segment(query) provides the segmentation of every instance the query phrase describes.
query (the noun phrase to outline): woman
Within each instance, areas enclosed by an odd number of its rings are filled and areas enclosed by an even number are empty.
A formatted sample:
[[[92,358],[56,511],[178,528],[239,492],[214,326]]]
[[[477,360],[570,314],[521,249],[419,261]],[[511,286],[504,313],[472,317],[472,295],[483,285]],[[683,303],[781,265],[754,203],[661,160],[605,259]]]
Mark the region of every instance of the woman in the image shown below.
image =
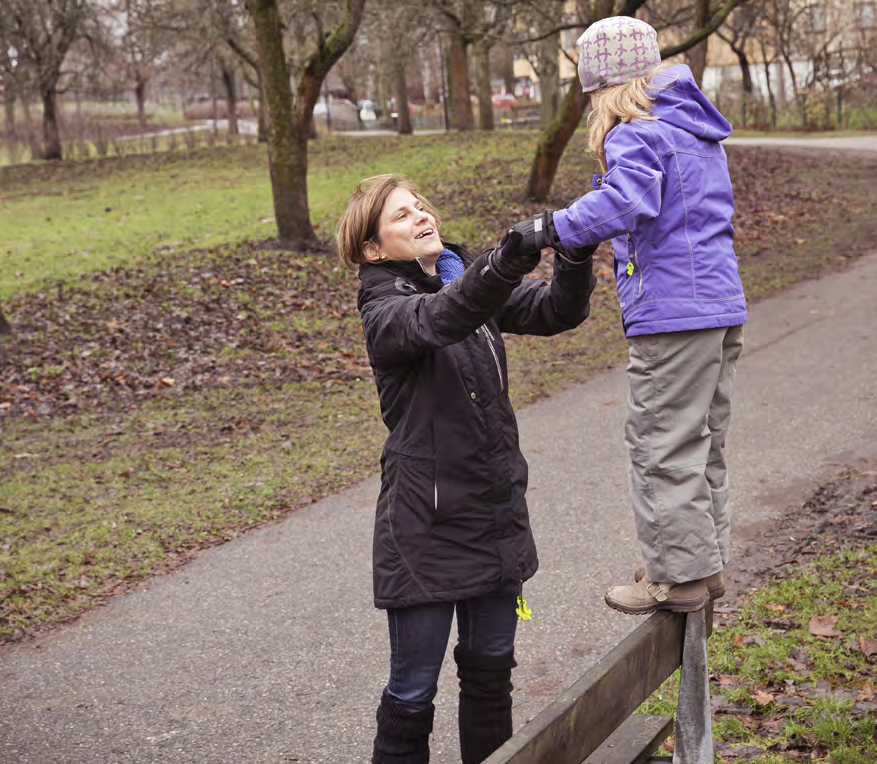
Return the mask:
[[[459,635],[454,651],[460,683],[459,722],[463,764],[480,762],[512,735],[511,686],[518,599],[524,582],[536,572],[537,559],[526,506],[527,464],[519,448],[516,420],[509,400],[506,358],[501,332],[549,335],[577,326],[587,317],[592,286],[591,247],[555,259],[552,283],[522,278],[539,263],[540,250],[510,230],[497,247],[474,259],[460,246],[441,242],[437,211],[408,181],[394,174],[363,179],[351,198],[339,224],[337,240],[341,262],[360,273],[358,304],[369,358],[375,376],[383,419],[389,431],[381,460],[382,483],[377,505],[373,547],[375,606],[387,610],[391,650],[390,675],[378,708],[373,763],[428,763],[438,678],[456,611]]]

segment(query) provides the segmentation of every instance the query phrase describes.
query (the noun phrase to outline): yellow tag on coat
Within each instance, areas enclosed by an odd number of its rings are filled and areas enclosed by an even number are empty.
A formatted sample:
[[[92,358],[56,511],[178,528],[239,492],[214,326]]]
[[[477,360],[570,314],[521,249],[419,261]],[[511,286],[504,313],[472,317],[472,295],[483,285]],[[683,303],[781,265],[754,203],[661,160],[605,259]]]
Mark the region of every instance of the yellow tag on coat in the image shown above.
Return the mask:
[[[627,272],[628,276],[632,276],[634,273],[634,265],[632,261],[629,261],[627,265]]]
[[[520,621],[528,621],[532,620],[532,610],[527,605],[526,598],[519,596],[517,599],[518,607],[516,608],[516,612]]]

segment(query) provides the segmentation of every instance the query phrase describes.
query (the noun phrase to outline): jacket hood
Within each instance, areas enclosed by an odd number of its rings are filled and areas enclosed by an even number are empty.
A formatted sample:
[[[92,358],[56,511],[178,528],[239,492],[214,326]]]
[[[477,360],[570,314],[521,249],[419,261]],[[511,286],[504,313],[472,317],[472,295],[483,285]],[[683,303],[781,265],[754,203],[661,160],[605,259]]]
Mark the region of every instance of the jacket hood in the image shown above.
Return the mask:
[[[690,69],[687,65],[680,64],[668,68],[658,73],[653,79],[650,93],[656,100],[651,113],[661,120],[700,138],[717,141],[725,140],[731,133],[731,125],[705,96],[697,85]]]

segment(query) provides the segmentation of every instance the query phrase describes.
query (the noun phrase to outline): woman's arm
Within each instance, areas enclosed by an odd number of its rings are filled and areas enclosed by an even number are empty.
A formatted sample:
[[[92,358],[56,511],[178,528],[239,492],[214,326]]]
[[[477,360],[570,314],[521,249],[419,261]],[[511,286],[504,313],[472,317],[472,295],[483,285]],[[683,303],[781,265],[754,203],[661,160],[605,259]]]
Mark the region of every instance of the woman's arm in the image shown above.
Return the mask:
[[[580,325],[589,315],[589,298],[596,284],[592,266],[592,254],[596,246],[575,250],[575,260],[555,252],[554,259],[554,272],[550,284],[540,280],[526,280],[514,290],[496,317],[501,331],[514,334],[553,335]]]
[[[553,213],[554,226],[561,246],[565,247],[595,244],[636,229],[641,222],[656,217],[661,210],[663,171],[659,157],[650,143],[650,137],[647,131],[623,124],[611,131],[607,137],[605,148],[608,170],[602,179],[600,187],[576,200],[566,208]]]
[[[373,362],[379,365],[404,363],[433,350],[458,342],[470,334],[499,311],[521,282],[522,276],[538,264],[539,254],[519,251],[521,236],[507,234],[496,250],[491,250],[476,259],[463,275],[436,294],[413,294],[394,292],[376,297],[361,306],[362,326]]]

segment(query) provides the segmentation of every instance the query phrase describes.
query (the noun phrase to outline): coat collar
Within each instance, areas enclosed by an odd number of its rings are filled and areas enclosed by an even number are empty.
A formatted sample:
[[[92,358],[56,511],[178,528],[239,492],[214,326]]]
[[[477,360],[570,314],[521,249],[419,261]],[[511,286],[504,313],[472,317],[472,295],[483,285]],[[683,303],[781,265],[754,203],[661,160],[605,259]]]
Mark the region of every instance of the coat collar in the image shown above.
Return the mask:
[[[440,275],[431,276],[426,273],[418,260],[388,260],[376,263],[368,262],[359,265],[359,276],[361,283],[360,298],[372,292],[383,292],[387,288],[409,294],[420,293],[434,293],[442,290],[443,284]],[[459,255],[466,267],[473,261],[466,249],[456,244],[444,243],[444,246]]]

